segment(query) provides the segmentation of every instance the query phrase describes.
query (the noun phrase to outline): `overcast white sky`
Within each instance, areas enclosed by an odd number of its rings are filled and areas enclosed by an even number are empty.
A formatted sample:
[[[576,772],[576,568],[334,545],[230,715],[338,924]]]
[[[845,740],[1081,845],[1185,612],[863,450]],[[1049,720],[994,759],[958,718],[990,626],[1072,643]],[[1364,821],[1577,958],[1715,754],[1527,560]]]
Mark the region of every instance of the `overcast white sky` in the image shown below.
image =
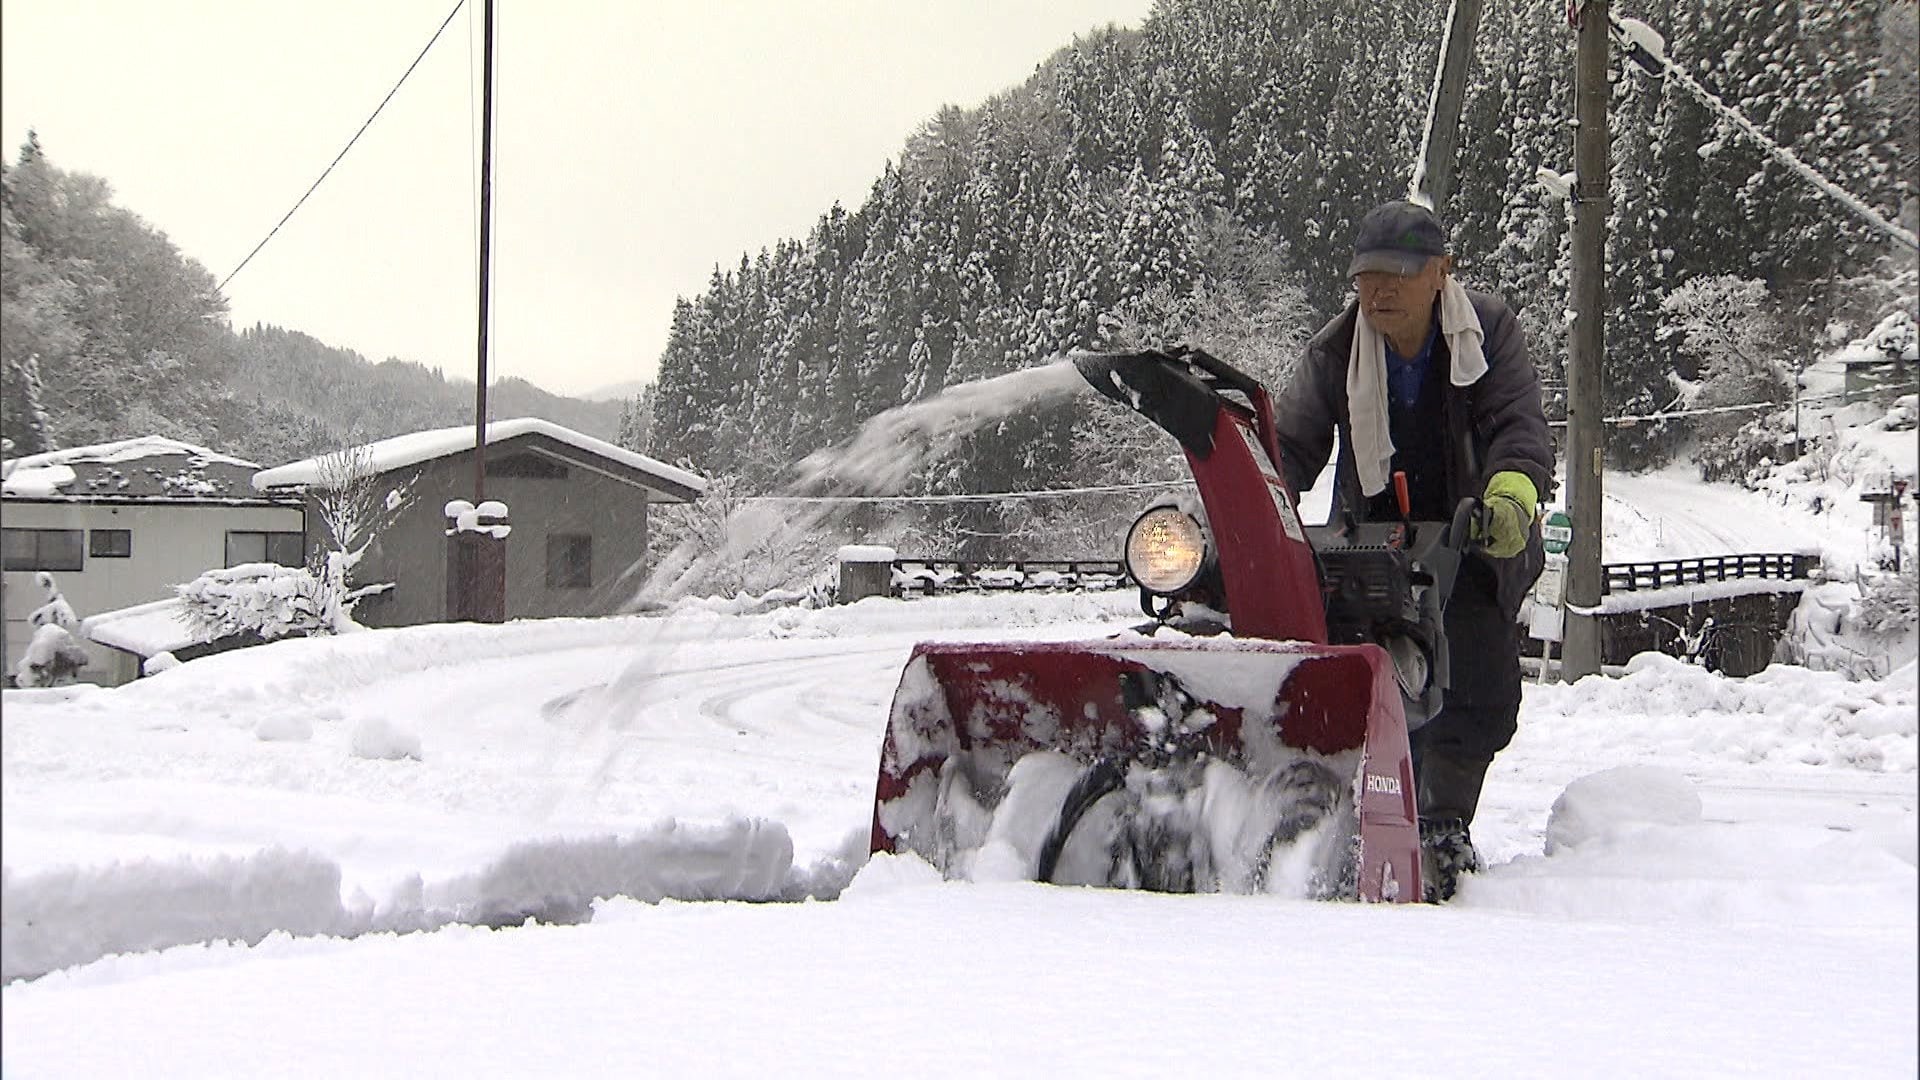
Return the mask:
[[[1139,26],[1153,0],[495,0],[495,141],[491,369],[567,394],[653,377],[676,297],[701,292],[713,267],[806,231],[834,200],[853,209],[914,128],[947,102],[969,108],[1024,79],[1051,53],[1097,25]],[[229,274],[336,156],[455,6],[451,0],[8,0],[0,8],[0,130],[9,162],[32,127],[55,165],[109,180],[119,204],[139,214],[220,279]],[[272,322],[379,360],[396,355],[471,377],[476,364],[479,0],[470,0],[366,134],[281,232],[227,287],[235,326]]]

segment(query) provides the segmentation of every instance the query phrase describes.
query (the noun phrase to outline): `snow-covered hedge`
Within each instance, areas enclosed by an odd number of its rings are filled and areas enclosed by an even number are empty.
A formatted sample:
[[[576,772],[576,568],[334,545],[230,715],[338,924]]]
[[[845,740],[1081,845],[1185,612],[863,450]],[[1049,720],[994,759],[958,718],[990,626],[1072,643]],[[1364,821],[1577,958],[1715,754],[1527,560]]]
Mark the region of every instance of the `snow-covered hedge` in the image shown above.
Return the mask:
[[[80,622],[50,573],[41,570],[34,579],[46,596],[46,602],[29,614],[29,622],[35,629],[27,650],[16,666],[14,676],[17,685],[24,687],[49,687],[71,683],[89,662],[89,654],[75,636]]]
[[[292,636],[303,636],[328,633],[331,628],[324,614],[327,609],[325,585],[307,570],[266,563],[250,563],[226,569],[208,571],[187,584],[176,586],[190,626],[201,639],[206,640],[251,633],[268,640]]]

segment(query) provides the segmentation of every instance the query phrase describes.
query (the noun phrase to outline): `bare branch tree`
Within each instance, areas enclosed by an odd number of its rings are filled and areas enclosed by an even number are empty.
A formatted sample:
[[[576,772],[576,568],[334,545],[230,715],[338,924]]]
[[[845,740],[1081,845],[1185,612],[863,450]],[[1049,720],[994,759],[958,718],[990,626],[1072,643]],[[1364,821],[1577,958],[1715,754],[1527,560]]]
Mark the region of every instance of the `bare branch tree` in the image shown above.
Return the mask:
[[[371,546],[411,502],[418,472],[397,486],[389,486],[388,476],[376,469],[370,446],[360,445],[340,448],[319,458],[316,480],[307,491],[322,529],[323,550],[313,573],[323,584],[324,620],[337,631],[351,627],[353,608],[359,599],[384,587],[380,584],[354,587],[354,570]]]

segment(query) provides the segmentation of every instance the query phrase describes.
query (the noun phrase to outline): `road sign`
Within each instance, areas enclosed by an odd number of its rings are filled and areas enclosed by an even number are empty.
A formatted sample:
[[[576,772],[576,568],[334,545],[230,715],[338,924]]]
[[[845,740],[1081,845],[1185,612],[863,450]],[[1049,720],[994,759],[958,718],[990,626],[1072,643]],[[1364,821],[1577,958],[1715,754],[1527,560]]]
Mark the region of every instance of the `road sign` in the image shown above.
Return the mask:
[[[1542,526],[1542,537],[1546,553],[1559,554],[1566,552],[1571,542],[1573,530],[1569,516],[1563,511],[1556,510],[1548,514]]]

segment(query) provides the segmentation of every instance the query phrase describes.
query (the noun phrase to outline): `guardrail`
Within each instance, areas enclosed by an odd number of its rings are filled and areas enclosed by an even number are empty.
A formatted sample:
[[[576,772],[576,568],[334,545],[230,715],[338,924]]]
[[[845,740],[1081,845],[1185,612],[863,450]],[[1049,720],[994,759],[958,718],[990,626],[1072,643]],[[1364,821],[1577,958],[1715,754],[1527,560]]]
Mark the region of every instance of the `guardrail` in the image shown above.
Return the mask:
[[[1130,582],[1121,563],[1115,561],[1071,560],[971,561],[926,559],[896,559],[892,565],[892,590],[896,596],[913,596],[956,591],[1047,590],[1093,591],[1123,587]]]
[[[1798,553],[1764,553],[1605,564],[1603,592],[1610,594],[1734,580],[1761,578],[1796,580],[1809,579],[1820,563],[1818,556]]]
[[[936,559],[900,558],[892,561],[892,594],[910,596],[956,591],[1053,590],[1098,590],[1125,587],[1130,584],[1121,562],[1093,560],[1003,560],[971,561]],[[1603,593],[1612,594],[1745,579],[1808,580],[1820,563],[1818,556],[1800,553],[1761,553],[1604,564]]]

